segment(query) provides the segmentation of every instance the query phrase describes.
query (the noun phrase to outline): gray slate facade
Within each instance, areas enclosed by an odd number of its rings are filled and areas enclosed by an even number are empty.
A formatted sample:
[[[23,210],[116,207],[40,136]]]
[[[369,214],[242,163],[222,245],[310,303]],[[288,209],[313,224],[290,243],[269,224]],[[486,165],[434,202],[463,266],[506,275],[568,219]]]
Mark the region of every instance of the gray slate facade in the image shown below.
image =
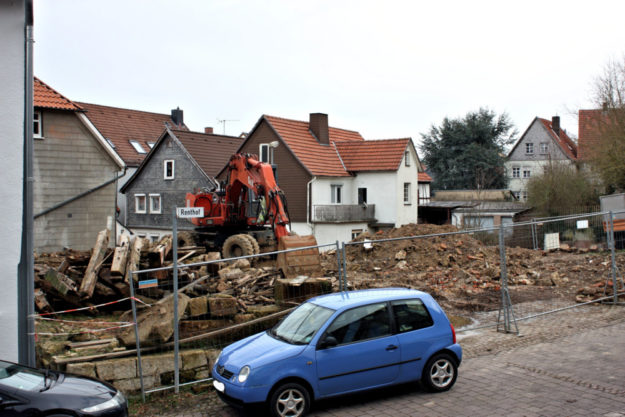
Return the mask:
[[[186,131],[166,129],[135,173],[121,189],[125,196],[128,209],[127,218],[127,227],[135,233],[155,240],[166,233],[170,233],[172,226],[172,215],[174,208],[186,206],[186,193],[204,189],[216,189],[217,183],[214,177],[228,162],[231,155],[235,152],[241,142],[240,138]],[[190,221],[181,220],[177,223],[180,230],[188,230],[194,227]],[[160,200],[160,210],[155,205],[155,200]],[[144,198],[145,208],[140,204]]]

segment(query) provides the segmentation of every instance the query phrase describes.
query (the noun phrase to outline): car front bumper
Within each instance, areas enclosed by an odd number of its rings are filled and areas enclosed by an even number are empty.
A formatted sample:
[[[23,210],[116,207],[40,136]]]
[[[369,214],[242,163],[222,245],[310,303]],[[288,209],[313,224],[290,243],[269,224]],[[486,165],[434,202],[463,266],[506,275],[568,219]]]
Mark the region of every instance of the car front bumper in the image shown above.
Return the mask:
[[[238,385],[220,376],[214,368],[213,370],[213,386],[220,397],[226,403],[236,406],[242,406],[247,404],[266,402],[270,387],[265,385],[252,387],[244,385]]]

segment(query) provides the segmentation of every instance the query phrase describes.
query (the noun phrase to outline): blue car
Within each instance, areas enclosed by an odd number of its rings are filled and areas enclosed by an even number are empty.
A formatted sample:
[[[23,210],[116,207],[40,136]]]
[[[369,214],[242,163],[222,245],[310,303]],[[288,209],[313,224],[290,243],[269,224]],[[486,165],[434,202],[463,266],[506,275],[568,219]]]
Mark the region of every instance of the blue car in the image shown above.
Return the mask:
[[[272,329],[243,339],[223,349],[212,370],[213,384],[222,400],[232,405],[241,406],[256,403],[267,403],[273,416],[286,417],[304,416],[314,400],[412,381],[420,380],[424,387],[432,391],[446,391],[454,385],[462,358],[462,349],[456,342],[455,331],[442,309],[430,295],[421,291],[399,288],[389,288],[336,293],[313,298],[299,306]]]

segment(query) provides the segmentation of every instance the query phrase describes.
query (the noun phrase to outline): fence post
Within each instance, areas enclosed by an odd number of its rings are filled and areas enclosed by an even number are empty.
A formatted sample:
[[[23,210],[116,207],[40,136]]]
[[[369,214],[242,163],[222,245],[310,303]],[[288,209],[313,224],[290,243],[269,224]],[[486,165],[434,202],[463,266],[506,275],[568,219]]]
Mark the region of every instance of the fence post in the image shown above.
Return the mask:
[[[609,234],[611,254],[611,269],[613,292],[613,302],[616,306],[618,302],[616,279],[617,273],[616,259],[615,248],[614,225],[614,216],[612,210],[609,213]]]
[[[505,333],[512,333],[512,322],[514,323],[515,333],[519,333],[514,314],[508,288],[507,275],[507,262],[505,248],[505,232],[504,234],[505,225],[500,224],[499,233],[500,259],[500,268],[501,274],[500,278],[501,290],[501,306],[499,310],[497,322],[497,331],[501,331],[499,325],[503,315],[503,329]]]
[[[145,392],[143,375],[142,368],[141,353],[139,336],[136,307],[134,289],[134,275],[132,272],[129,277],[130,281],[129,285],[131,300],[131,306],[132,310],[136,343],[137,359],[137,363],[139,374],[141,390],[142,397],[142,401],[145,402]]]
[[[343,291],[347,291],[347,276],[346,259],[346,255],[345,242],[342,242],[342,246],[343,266],[343,280],[344,278],[343,285]]]
[[[337,239],[336,241],[336,247],[337,265],[338,281],[339,287],[339,291],[343,291],[342,284],[342,274],[341,269],[342,271],[341,253],[341,249],[339,245],[339,241]]]
[[[178,279],[177,244],[178,246],[177,237],[177,218],[176,207],[174,207],[172,214],[172,223],[173,229],[172,233],[173,245],[173,289],[174,293],[173,302],[174,316],[173,320],[174,332],[174,356],[175,378],[175,393],[179,394],[179,349],[178,308]]]
[[[536,250],[538,249],[538,239],[537,235],[535,218],[532,218],[531,229],[532,237],[533,249]]]

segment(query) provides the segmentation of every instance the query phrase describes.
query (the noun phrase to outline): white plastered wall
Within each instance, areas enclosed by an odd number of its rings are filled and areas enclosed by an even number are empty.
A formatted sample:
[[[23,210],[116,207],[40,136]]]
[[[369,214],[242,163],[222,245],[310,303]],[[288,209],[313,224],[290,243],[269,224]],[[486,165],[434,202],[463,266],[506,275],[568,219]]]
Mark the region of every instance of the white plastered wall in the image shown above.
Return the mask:
[[[0,227],[2,234],[0,241],[0,251],[2,258],[0,265],[0,282],[2,286],[0,293],[0,332],[3,336],[0,342],[0,358],[13,361],[18,361],[18,296],[17,275],[21,254],[23,202],[23,160],[25,93],[25,38],[24,34],[25,20],[24,5],[22,1],[0,1],[0,64],[0,101],[2,108],[0,115],[0,147],[11,152],[3,152],[2,160],[4,168],[0,185],[0,199],[3,203],[3,214],[0,218]]]

